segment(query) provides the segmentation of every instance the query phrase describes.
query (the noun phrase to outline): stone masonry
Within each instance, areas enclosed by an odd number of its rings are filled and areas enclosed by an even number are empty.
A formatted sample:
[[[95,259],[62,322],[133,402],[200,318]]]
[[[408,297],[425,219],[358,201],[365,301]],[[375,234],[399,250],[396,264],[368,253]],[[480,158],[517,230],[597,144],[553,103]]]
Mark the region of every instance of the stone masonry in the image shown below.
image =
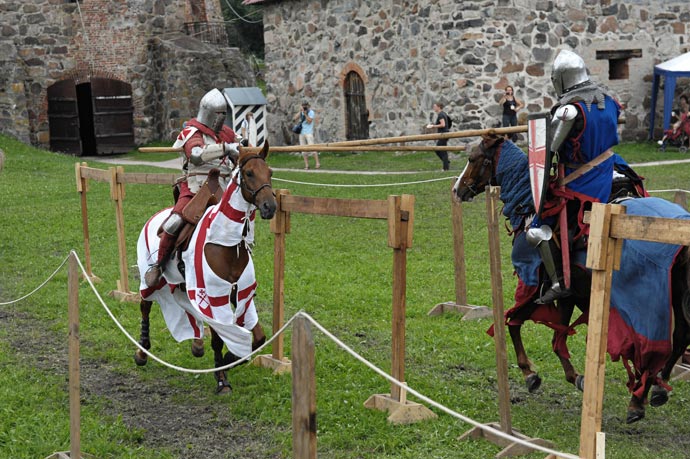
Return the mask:
[[[342,84],[344,73],[357,68],[366,84],[366,98],[370,116],[370,138],[417,134],[428,121],[433,101],[441,100],[454,121],[453,130],[493,127],[500,123],[501,110],[497,103],[506,85],[514,85],[517,95],[528,107],[518,115],[524,123],[528,114],[549,111],[556,98],[550,82],[551,65],[559,49],[572,49],[584,58],[594,79],[610,88],[625,107],[621,133],[624,140],[645,139],[648,131],[653,66],[690,50],[690,2],[655,0],[432,0],[424,2],[409,0],[309,0],[270,2],[265,4],[264,23],[270,142],[279,144],[291,140],[286,132],[302,98],[309,99],[318,116],[317,141],[330,142],[345,139],[345,110]],[[680,79],[678,91],[690,92],[688,79]],[[609,61],[622,55],[627,57],[618,62]]]
[[[88,81],[90,77],[104,77],[124,81],[132,86],[135,140],[139,144],[160,139],[168,140],[181,126],[183,121],[196,115],[201,95],[214,87],[255,86],[255,77],[248,62],[236,48],[208,44],[182,33],[184,22],[207,21],[223,22],[219,0],[82,0],[78,3],[64,0],[5,0],[0,3],[0,132],[46,149],[49,144],[47,108],[47,88],[57,81],[70,78],[78,83]]]

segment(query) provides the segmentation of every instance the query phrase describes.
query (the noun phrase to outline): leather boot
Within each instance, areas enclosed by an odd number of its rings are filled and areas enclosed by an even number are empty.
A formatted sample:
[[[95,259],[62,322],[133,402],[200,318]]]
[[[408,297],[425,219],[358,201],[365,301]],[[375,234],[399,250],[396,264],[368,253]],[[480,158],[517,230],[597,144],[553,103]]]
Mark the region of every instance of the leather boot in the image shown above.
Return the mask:
[[[172,235],[166,232],[162,232],[161,238],[158,251],[158,258],[156,262],[149,267],[145,274],[144,279],[146,285],[150,288],[155,288],[160,284],[164,266],[173,250],[177,237],[176,235]]]

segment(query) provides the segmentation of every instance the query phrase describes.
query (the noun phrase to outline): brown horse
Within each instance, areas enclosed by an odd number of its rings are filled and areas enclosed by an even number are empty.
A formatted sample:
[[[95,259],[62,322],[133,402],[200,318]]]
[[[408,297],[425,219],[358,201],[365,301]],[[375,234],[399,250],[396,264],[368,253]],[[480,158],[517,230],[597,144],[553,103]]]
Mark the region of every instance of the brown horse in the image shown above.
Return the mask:
[[[271,182],[272,172],[265,160],[268,155],[268,142],[259,154],[243,150],[230,156],[235,166],[231,181],[218,203],[208,208],[192,233],[185,249],[173,256],[164,269],[164,280],[155,288],[149,288],[142,282],[140,308],[142,317],[139,343],[147,350],[151,348],[149,317],[153,301],[159,303],[168,328],[177,341],[192,339],[192,354],[200,358],[204,353],[204,324],[211,330],[211,342],[216,368],[242,359],[265,342],[266,337],[258,319],[253,299],[256,287],[251,251],[254,234],[254,219],[257,208],[263,219],[272,219],[277,205]],[[151,259],[155,260],[159,241],[158,230],[170,212],[170,207],[151,217],[142,230],[138,244],[138,265],[142,281]],[[230,393],[231,387],[225,370],[215,372],[217,393]],[[147,354],[137,348],[134,358],[137,365],[146,365]],[[224,344],[229,350],[223,355]]]
[[[584,265],[584,252],[581,248],[571,259],[571,287],[574,295],[558,300],[558,308],[555,304],[540,305],[535,302],[544,286],[548,287],[548,280],[543,272],[543,267],[538,268],[537,286],[531,286],[522,279],[521,273],[530,262],[540,264],[536,249],[525,243],[525,222],[534,215],[534,207],[529,188],[527,156],[511,142],[487,135],[470,154],[468,164],[454,186],[454,196],[462,201],[470,201],[489,185],[501,186],[501,199],[505,205],[502,213],[510,220],[514,237],[512,259],[519,277],[515,306],[506,312],[506,320],[518,363],[529,391],[534,392],[540,387],[541,379],[532,366],[521,339],[521,324],[528,320],[544,324],[554,329],[552,346],[561,363],[567,380],[580,390],[584,390],[584,376],[577,372],[571,362],[566,342],[568,335],[574,333],[574,327],[587,321],[591,287],[591,275]],[[642,357],[638,350],[614,351],[608,347],[614,361],[620,358],[633,361],[635,368],[628,371],[630,379],[628,385],[632,393],[626,421],[631,424],[645,416],[644,405],[653,384],[651,403],[655,407],[667,402],[667,382],[674,365],[690,341],[690,328],[688,324],[690,305],[690,275],[688,249],[684,247],[675,252],[671,270],[670,294],[674,320],[672,346]],[[651,207],[671,205],[678,208],[672,210],[679,215],[689,215],[679,207],[657,198],[639,198],[632,201],[647,204]],[[577,306],[583,314],[571,324],[572,315]],[[624,331],[610,327],[609,337],[616,341],[616,334]],[[643,317],[639,320],[654,322],[654,318]],[[643,285],[634,280],[626,285]],[[655,306],[668,309],[668,305],[659,304]],[[624,256],[627,248],[631,244],[625,243]],[[620,192],[618,185],[611,188]],[[626,329],[626,333],[634,330]]]

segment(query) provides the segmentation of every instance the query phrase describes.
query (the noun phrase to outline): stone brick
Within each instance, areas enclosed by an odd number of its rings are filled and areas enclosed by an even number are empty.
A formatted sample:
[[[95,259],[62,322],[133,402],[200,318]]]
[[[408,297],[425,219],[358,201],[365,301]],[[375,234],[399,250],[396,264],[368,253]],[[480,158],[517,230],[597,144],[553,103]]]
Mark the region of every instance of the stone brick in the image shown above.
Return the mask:
[[[544,64],[539,63],[537,64],[533,64],[529,65],[525,68],[525,72],[529,75],[535,77],[540,77],[545,75],[544,66]]]
[[[512,73],[521,72],[524,68],[524,67],[523,63],[506,62],[502,68],[501,69],[501,73],[505,74]]]

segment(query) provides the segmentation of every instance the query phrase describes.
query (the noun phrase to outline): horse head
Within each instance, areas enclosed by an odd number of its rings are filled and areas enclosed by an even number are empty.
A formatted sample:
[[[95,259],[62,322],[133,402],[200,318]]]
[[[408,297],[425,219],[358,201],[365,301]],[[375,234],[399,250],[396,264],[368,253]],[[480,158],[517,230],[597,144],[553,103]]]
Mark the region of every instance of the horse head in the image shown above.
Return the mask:
[[[463,171],[457,180],[453,187],[453,196],[461,201],[470,201],[476,196],[484,191],[485,187],[491,184],[495,173],[496,155],[498,148],[504,140],[503,136],[485,135],[477,146],[473,147],[468,158],[468,162]]]
[[[270,145],[266,141],[261,151],[257,154],[252,151],[241,148],[239,152],[230,156],[239,169],[239,184],[243,198],[248,202],[252,204],[258,209],[260,214],[263,219],[271,219],[275,213],[277,204],[271,181],[272,171],[266,162]]]

